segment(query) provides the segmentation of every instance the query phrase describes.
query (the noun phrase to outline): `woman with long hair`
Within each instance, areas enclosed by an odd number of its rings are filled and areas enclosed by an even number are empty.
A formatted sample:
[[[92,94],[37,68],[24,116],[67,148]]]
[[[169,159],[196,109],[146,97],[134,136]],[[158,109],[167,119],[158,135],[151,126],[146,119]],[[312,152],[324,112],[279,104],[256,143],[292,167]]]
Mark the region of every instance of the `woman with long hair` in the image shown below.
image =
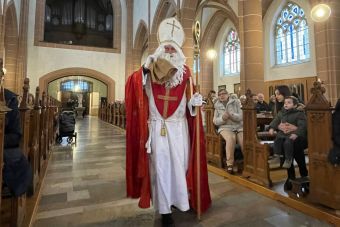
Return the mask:
[[[306,139],[302,137],[297,137],[294,141],[294,151],[293,156],[298,165],[301,178],[302,177],[307,177],[308,175],[308,171],[306,166],[304,150],[305,149],[307,148],[308,144]],[[283,109],[284,101],[285,97],[291,96],[291,92],[288,86],[284,85],[281,85],[276,87],[275,94],[276,99],[274,115],[281,111],[282,107]],[[296,178],[294,164],[292,163],[291,167],[287,169],[287,173],[288,177],[284,185],[284,190],[291,190],[292,188],[292,184],[290,180],[294,180]],[[297,128],[296,126],[288,123],[280,123],[278,127],[281,131],[283,131],[287,133],[290,133],[298,129]]]

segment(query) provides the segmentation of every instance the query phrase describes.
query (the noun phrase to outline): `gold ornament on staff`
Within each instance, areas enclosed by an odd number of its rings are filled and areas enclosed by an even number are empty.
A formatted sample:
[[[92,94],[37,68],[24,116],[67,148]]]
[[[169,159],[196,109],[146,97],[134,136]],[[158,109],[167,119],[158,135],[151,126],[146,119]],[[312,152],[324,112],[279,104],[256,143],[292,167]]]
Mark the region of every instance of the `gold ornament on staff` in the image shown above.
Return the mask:
[[[200,169],[201,171],[200,164],[200,107],[196,105],[196,119],[195,117],[196,125],[196,153],[197,179],[197,217],[199,221],[201,218],[201,203],[200,196],[201,192],[200,177]],[[199,21],[195,21],[193,28],[194,50],[195,69],[196,71],[196,92],[200,93],[199,80],[199,66],[200,48],[199,50],[200,34],[201,30],[200,29],[200,25]]]

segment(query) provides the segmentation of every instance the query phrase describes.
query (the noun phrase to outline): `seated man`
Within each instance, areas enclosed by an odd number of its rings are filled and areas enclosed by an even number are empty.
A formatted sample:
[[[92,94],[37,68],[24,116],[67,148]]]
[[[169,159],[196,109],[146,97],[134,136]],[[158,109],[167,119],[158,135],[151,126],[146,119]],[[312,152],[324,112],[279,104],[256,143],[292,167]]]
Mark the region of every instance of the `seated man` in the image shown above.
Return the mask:
[[[242,111],[240,107],[240,103],[238,99],[234,99],[228,95],[228,93],[225,89],[221,89],[218,93],[218,99],[215,104],[215,110],[214,114],[213,123],[218,127],[218,131],[226,141],[226,145],[227,169],[228,173],[233,174],[234,157],[234,153],[236,142],[236,140],[241,147],[241,150],[243,150],[243,118]]]
[[[256,104],[256,107],[257,113],[265,111],[270,111],[269,105],[264,101],[264,95],[261,93],[260,93],[257,95],[258,101]]]

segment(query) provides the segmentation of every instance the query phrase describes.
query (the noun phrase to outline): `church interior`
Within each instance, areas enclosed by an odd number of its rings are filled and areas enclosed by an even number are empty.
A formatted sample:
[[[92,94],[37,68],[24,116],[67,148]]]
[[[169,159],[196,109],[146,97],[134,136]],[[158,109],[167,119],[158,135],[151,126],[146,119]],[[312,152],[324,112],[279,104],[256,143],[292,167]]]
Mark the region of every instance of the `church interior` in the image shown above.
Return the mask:
[[[191,210],[184,212],[173,209],[173,218],[177,226],[340,226],[340,151],[332,162],[330,152],[340,148],[335,143],[334,130],[340,128],[332,119],[340,106],[340,43],[336,37],[340,37],[340,0],[334,0],[0,0],[0,77],[0,163],[1,169],[0,226],[162,226],[161,217],[153,208],[142,209],[138,207],[138,199],[128,198],[126,192],[126,136],[127,116],[125,102],[129,94],[125,88],[129,76],[143,65],[159,46],[159,26],[164,19],[174,17],[181,23],[185,38],[181,47],[196,90],[203,96],[203,105],[200,109],[203,127],[209,185],[212,202],[210,207],[203,215]],[[294,161],[291,167],[296,174],[287,191],[287,170],[272,163],[275,135],[268,133],[269,125],[275,117],[274,109],[258,110],[258,102],[275,103],[278,87],[286,85],[302,106],[306,119],[307,143],[302,155],[309,173],[303,177],[299,165]],[[6,165],[6,129],[13,123],[5,117],[13,110],[8,104],[6,90],[13,92],[17,98],[21,132],[20,147],[32,173],[28,191],[15,196],[4,180]],[[230,168],[225,138],[220,134],[214,120],[221,91],[237,99],[242,107],[243,143],[235,145],[235,162]],[[63,120],[68,121],[74,129],[63,131]],[[172,30],[179,28],[173,23]]]

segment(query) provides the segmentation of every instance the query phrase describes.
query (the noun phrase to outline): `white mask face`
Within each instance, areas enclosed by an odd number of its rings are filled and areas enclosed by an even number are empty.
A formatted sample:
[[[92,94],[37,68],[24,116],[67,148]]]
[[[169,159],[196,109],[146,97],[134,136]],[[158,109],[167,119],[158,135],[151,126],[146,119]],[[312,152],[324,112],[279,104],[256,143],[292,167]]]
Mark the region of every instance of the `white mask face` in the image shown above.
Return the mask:
[[[161,44],[157,49],[154,54],[158,57],[156,58],[161,58],[166,60],[170,62],[177,70],[176,74],[166,82],[165,81],[165,86],[168,87],[175,87],[183,82],[183,74],[185,70],[185,60],[186,60],[181,50],[176,48],[176,52],[170,53],[166,53],[165,51],[164,44]]]

